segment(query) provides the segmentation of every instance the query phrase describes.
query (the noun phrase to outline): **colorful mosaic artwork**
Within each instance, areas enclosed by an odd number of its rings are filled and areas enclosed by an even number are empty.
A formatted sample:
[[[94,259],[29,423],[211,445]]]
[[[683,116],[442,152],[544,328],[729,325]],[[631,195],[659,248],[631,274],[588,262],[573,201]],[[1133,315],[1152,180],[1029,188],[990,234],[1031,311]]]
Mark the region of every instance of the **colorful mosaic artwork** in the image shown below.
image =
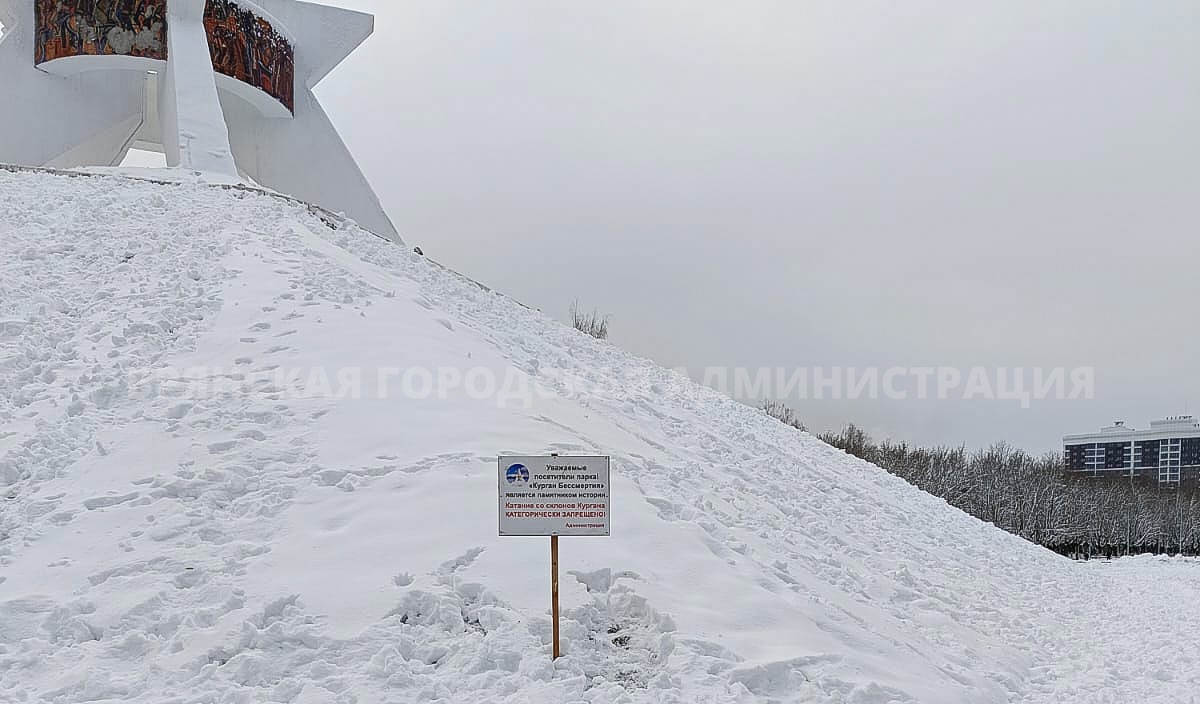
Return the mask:
[[[36,64],[66,57],[88,55],[123,55],[162,60],[167,59],[167,29],[166,0],[36,0]],[[214,70],[260,89],[294,112],[294,47],[265,18],[231,0],[208,0],[204,20]]]
[[[289,109],[294,112],[294,48],[286,38],[276,31],[269,21],[231,0],[208,0],[204,20],[208,34],[213,66],[216,71],[254,86],[272,96]]]
[[[125,55],[165,60],[167,55],[166,24],[166,0],[36,0],[36,64],[64,57],[86,55]]]

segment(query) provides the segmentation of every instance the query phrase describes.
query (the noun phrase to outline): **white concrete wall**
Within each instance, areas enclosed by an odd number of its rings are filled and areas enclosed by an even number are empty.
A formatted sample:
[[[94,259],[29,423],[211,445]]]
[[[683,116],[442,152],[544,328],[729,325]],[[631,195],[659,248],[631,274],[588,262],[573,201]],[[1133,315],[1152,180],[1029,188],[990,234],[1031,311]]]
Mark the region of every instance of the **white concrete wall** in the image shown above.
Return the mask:
[[[134,141],[143,145],[157,136],[171,164],[235,178],[240,172],[262,185],[344,214],[381,236],[400,239],[381,203],[310,89],[374,30],[371,15],[292,0],[239,0],[239,4],[266,12],[281,33],[294,40],[297,79],[294,117],[282,116],[275,100],[257,88],[229,85],[234,80],[214,74],[206,40],[201,41],[203,0],[169,0],[168,65],[153,60],[106,56],[77,57],[52,63],[59,76],[34,68],[33,2],[0,0],[0,10],[18,7],[17,25],[0,40],[0,82],[5,100],[0,101],[0,162],[34,166],[52,165],[62,167],[117,164]],[[156,115],[145,112],[145,69],[153,65],[160,71]]]
[[[74,168],[82,165],[119,166],[135,141],[135,136],[141,128],[143,121],[141,115],[135,115],[120,123],[115,124],[103,132],[95,134],[87,141],[47,162],[46,166],[54,168]]]
[[[287,35],[296,39],[296,74],[297,80],[295,116],[290,125],[274,121],[260,121],[257,129],[253,171],[247,168],[247,173],[264,185],[315,203],[335,212],[344,212],[371,232],[400,241],[399,235],[370,185],[311,90],[339,63],[374,32],[374,18],[370,15],[322,5],[284,0],[237,0],[244,5],[256,4],[285,26]],[[235,154],[242,158],[236,145]]]
[[[222,103],[230,131],[230,143],[238,166],[245,174],[259,184],[321,206],[334,212],[342,212],[372,232],[399,241],[399,237],[373,190],[318,102],[308,91],[298,91],[296,98],[296,114],[293,120],[260,119],[254,108],[233,94],[222,92]]]
[[[168,7],[168,47],[167,64],[159,91],[159,117],[165,154],[168,166],[222,176],[235,180],[238,174],[229,142],[228,129],[220,105],[203,18],[206,0],[170,0]]]
[[[25,2],[20,8],[23,12],[15,17],[17,26],[8,28],[0,44],[0,90],[4,98],[0,103],[0,162],[37,166],[52,164],[65,167],[109,162],[97,153],[105,150],[98,144],[111,144],[113,127],[140,120],[144,73],[137,71],[112,71],[86,72],[69,77],[53,76],[34,67],[33,2]]]

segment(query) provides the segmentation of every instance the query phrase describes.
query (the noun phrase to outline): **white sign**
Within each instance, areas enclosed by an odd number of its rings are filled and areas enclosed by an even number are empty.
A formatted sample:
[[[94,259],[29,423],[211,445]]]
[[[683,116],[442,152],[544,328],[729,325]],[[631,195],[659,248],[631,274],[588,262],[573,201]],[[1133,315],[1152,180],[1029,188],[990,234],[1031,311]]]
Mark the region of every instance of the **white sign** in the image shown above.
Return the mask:
[[[509,456],[498,458],[499,509],[499,535],[504,536],[610,536],[610,457]]]

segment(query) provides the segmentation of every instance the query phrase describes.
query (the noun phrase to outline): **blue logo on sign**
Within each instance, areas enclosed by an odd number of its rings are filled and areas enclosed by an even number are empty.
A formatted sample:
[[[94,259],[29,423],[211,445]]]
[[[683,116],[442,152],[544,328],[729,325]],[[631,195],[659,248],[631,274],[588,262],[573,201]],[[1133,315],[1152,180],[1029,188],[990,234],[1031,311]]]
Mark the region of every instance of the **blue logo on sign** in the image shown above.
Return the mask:
[[[519,464],[514,464],[507,469],[506,474],[506,478],[509,484],[518,483],[528,483],[530,480],[530,474],[528,469],[525,465]]]

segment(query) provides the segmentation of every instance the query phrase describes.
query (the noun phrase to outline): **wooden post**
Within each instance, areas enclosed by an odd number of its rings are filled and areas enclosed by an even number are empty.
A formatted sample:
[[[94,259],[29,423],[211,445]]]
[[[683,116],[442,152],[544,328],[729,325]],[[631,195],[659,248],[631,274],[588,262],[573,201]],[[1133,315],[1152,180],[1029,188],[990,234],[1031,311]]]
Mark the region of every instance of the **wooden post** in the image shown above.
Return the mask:
[[[551,573],[553,650],[553,659],[558,659],[561,655],[559,619],[559,590],[558,545],[559,535],[551,535]]]
[[[559,536],[556,534],[551,536],[551,579],[553,654],[553,659],[556,660],[561,657],[560,630],[559,588],[558,547]],[[551,457],[557,458],[559,453],[551,453]]]

